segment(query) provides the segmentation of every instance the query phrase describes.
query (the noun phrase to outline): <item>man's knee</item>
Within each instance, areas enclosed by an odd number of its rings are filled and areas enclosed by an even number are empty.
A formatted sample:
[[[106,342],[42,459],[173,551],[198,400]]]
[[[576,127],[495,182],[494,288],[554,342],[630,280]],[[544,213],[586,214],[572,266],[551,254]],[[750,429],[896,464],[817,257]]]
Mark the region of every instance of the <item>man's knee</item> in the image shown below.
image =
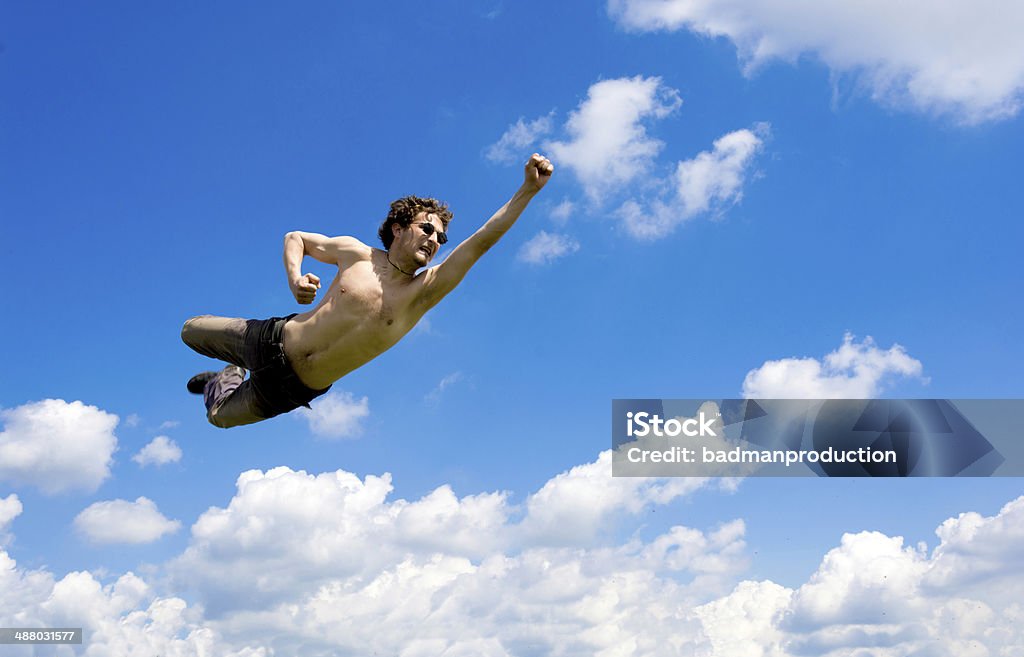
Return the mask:
[[[231,422],[229,418],[219,412],[221,407],[215,406],[207,411],[207,416],[208,420],[213,426],[224,429],[236,426],[236,423]]]
[[[200,315],[189,319],[184,324],[181,330],[181,339],[187,345],[192,346],[198,343],[198,337],[201,331],[200,329],[201,321],[205,318],[211,317],[211,315]]]

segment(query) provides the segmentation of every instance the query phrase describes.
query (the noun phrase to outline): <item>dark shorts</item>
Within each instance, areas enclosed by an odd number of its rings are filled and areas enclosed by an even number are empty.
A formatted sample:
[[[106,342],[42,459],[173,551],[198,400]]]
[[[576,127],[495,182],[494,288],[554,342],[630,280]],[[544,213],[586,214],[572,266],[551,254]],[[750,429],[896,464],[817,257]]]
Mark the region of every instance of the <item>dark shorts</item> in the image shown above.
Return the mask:
[[[300,406],[309,407],[309,402],[327,392],[332,386],[319,390],[314,390],[303,384],[295,373],[284,352],[282,337],[284,326],[295,314],[284,317],[276,317],[263,320],[247,320],[245,338],[246,360],[250,367],[249,385],[255,398],[257,409],[263,417],[268,418],[290,411]]]
[[[224,428],[257,422],[292,410],[300,406],[308,407],[311,400],[325,393],[330,387],[319,390],[310,389],[302,383],[288,361],[282,344],[284,325],[296,315],[258,320],[203,315],[186,320],[182,330],[182,340],[197,353],[232,364],[207,380],[203,393],[208,420],[216,426]],[[245,379],[245,370],[251,374]]]

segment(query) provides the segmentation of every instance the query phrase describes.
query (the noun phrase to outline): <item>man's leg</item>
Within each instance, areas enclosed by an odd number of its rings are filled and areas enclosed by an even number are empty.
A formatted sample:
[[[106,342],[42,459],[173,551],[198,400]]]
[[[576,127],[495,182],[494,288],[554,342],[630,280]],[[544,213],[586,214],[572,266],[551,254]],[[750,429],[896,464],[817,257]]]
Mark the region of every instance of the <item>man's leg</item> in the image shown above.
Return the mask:
[[[204,315],[190,319],[182,326],[182,339],[189,347],[201,354],[231,363],[228,367],[207,377],[199,375],[192,380],[206,378],[202,391],[209,421],[216,426],[224,428],[257,422],[265,417],[245,377],[245,369],[256,369],[259,365],[256,361],[258,355],[253,344],[246,344],[247,329],[252,320]]]
[[[229,365],[206,384],[203,395],[209,422],[215,426],[225,428],[253,423],[266,419],[254,394],[250,382],[245,380],[245,370],[235,365]]]
[[[181,338],[191,348],[201,354],[233,364],[251,370],[255,364],[247,362],[253,357],[246,351],[245,338],[248,321],[244,319],[220,317],[209,315],[202,315],[187,320],[182,329]]]

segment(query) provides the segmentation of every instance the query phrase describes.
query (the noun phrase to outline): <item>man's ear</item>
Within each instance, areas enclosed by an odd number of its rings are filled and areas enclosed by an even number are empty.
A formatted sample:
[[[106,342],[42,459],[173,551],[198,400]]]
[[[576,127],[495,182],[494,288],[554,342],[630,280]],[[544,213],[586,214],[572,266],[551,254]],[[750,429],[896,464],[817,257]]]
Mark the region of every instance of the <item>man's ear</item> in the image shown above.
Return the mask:
[[[398,237],[404,228],[398,223],[396,222],[391,225],[393,237]]]

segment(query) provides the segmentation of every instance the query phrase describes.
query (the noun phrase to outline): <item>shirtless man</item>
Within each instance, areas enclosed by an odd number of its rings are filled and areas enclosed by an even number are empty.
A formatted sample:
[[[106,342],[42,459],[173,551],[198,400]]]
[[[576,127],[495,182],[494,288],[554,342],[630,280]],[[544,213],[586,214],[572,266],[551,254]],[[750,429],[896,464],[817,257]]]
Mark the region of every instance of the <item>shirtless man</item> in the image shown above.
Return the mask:
[[[223,428],[254,423],[306,405],[329,389],[332,383],[389,349],[413,328],[424,314],[456,287],[476,261],[502,237],[551,177],[554,168],[548,159],[535,153],[526,164],[524,185],[480,229],[456,247],[441,264],[416,273],[428,265],[445,241],[450,212],[437,200],[408,197],[395,201],[378,233],[386,250],[375,249],[350,236],[332,237],[296,231],[285,235],[284,263],[291,291],[300,304],[312,304],[320,285],[318,276],[300,270],[305,255],[338,267],[338,272],[320,303],[310,312],[265,320],[250,320],[204,315],[187,320],[182,330],[182,340],[196,352],[231,363],[223,371],[199,373],[188,382],[188,391],[203,395],[210,423]]]

